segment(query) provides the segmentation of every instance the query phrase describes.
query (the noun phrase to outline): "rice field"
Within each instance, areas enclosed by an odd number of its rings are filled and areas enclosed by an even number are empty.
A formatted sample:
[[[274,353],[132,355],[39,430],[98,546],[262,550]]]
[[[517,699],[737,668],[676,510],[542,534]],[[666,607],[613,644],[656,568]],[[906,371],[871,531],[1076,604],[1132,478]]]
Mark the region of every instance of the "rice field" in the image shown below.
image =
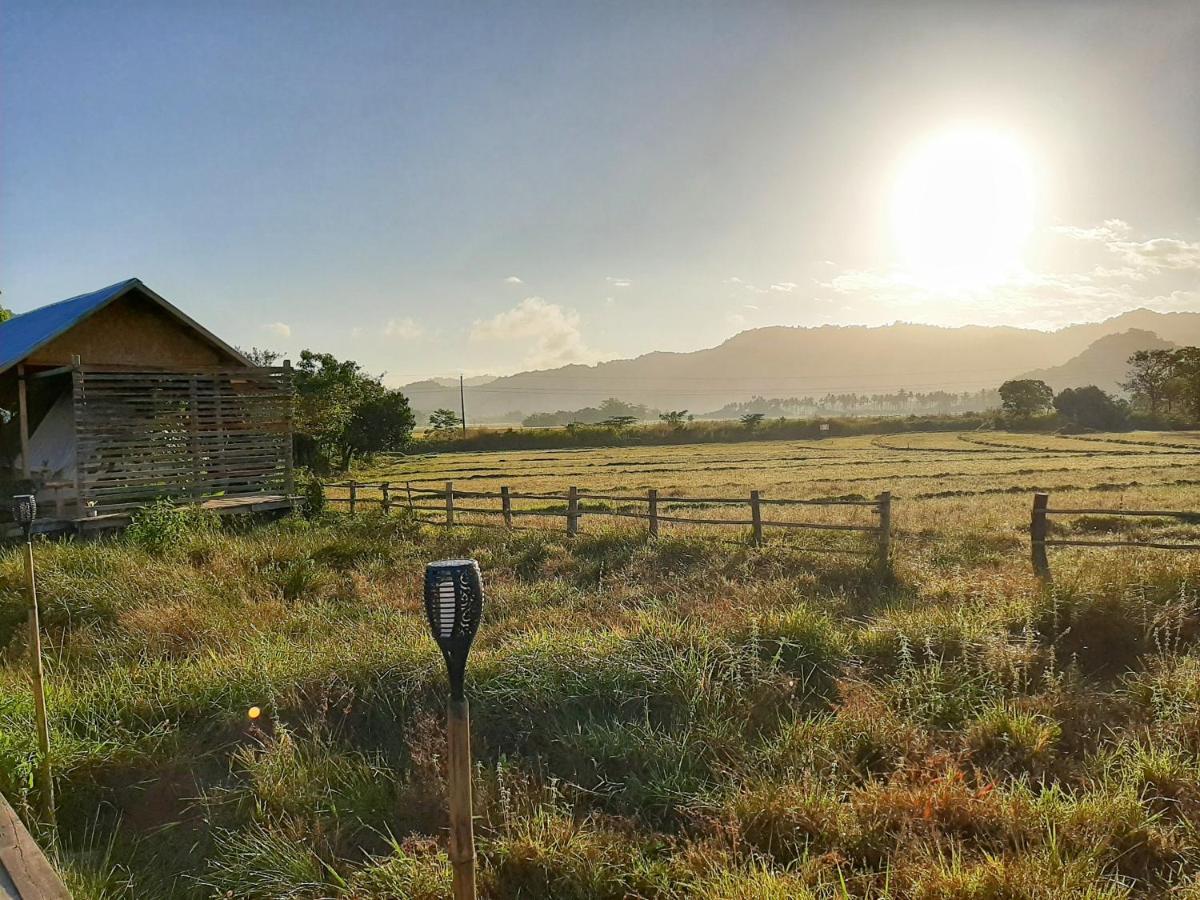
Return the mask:
[[[733,444],[546,451],[444,454],[409,458],[392,457],[356,472],[354,477],[367,484],[389,481],[394,503],[406,504],[406,485],[416,492],[412,502],[436,521],[443,500],[420,491],[442,491],[449,480],[457,492],[496,492],[503,484],[517,492],[562,494],[575,485],[583,498],[583,529],[611,525],[601,514],[608,509],[645,512],[645,503],[587,502],[588,494],[634,496],[656,488],[664,515],[697,507],[686,500],[672,504],[670,498],[747,497],[755,489],[765,498],[868,500],[890,490],[898,549],[928,546],[966,534],[979,544],[1014,545],[1027,537],[1032,493],[1046,490],[1054,507],[1200,510],[1200,432],[1140,432],[1075,436],[966,432],[851,437],[811,441],[768,441]],[[1109,529],[1124,535],[1188,541],[1198,535],[1190,523],[1105,520]],[[806,508],[805,520],[873,524],[871,509]],[[704,506],[706,517],[745,519],[746,505]],[[1077,528],[1095,533],[1097,520],[1058,520],[1057,529],[1065,536]],[[513,508],[562,510],[562,504],[515,500]],[[497,523],[497,516],[459,515],[458,522]],[[365,502],[378,501],[379,489],[365,486],[357,494]],[[470,507],[499,509],[499,502],[471,498]],[[562,519],[539,520],[541,527],[562,528]],[[330,497],[346,497],[346,489],[330,488]],[[833,547],[854,544],[831,539]]]

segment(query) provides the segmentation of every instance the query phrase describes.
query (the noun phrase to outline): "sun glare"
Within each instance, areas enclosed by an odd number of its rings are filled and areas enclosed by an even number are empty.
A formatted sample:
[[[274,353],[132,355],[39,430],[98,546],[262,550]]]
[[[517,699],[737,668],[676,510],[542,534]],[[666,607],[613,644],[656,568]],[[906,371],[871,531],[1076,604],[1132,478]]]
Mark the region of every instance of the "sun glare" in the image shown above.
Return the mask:
[[[1024,249],[1033,225],[1033,177],[1028,157],[1018,141],[1002,131],[972,126],[944,131],[916,146],[902,164],[893,197],[892,224],[905,268],[917,284],[934,289],[972,289],[999,283],[1021,267]]]

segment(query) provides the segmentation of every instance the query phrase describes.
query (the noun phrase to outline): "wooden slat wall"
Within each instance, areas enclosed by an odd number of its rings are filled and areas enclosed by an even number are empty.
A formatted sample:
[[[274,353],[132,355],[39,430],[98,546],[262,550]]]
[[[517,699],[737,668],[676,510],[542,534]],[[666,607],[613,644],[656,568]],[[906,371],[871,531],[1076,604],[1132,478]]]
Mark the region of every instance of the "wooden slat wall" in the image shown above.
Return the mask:
[[[73,375],[78,478],[81,502],[94,501],[98,510],[108,512],[142,505],[159,497],[198,501],[212,496],[290,491],[292,486],[292,370],[284,368],[215,369],[180,372],[107,371],[76,366]]]

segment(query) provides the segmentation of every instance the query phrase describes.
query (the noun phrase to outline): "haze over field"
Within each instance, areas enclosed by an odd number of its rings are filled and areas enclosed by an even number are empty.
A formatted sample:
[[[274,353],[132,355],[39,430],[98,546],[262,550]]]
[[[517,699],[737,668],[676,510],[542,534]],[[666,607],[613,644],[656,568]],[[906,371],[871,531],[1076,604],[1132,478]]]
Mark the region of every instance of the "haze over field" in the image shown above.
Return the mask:
[[[1160,313],[1141,308],[1101,322],[1070,326],[1054,332],[999,326],[964,326],[953,328],[906,324],[879,326],[765,327],[740,333],[716,347],[685,353],[656,353],[589,366],[576,365],[492,379],[476,379],[465,388],[468,417],[476,421],[519,421],[520,415],[596,406],[610,396],[657,409],[686,409],[702,414],[756,397],[787,398],[843,393],[878,394],[904,390],[920,392],[975,392],[994,389],[1004,380],[1026,375],[1046,380],[1056,390],[1093,384],[1114,392],[1127,374],[1127,360],[1134,351],[1200,343],[1200,313]],[[424,381],[402,387],[417,410],[459,407],[459,386],[456,380]],[[982,409],[996,402],[982,397],[973,408]]]
[[[647,400],[699,408],[736,397],[735,378],[769,385],[822,372],[844,388],[878,387],[870,373],[888,372],[887,388],[995,382],[1013,340],[1012,370],[1054,368],[1087,349],[1088,341],[994,335],[977,361],[963,333],[928,340],[917,332],[776,332],[759,328],[914,323],[1049,329],[1110,318],[1140,307],[1165,313],[1200,309],[1200,6],[1184,2],[705,4],[389,4],[259,4],[236,7],[5,3],[1,12],[0,272],[5,304],[18,312],[137,274],[220,335],[293,355],[307,347],[358,360],[395,386],[435,376],[495,375],[667,353],[559,380],[551,407],[598,399],[598,378],[632,377]],[[475,402],[484,413],[537,409],[524,395],[483,394]],[[728,378],[719,388],[643,383],[643,377]],[[885,339],[895,358],[871,365]],[[771,354],[797,357],[780,370]]]

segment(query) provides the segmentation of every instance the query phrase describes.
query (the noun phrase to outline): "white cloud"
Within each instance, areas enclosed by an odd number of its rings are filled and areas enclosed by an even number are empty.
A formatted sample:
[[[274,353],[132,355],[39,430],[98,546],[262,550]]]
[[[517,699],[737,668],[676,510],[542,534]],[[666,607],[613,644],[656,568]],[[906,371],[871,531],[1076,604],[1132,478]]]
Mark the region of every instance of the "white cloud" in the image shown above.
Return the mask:
[[[535,296],[526,298],[513,308],[500,313],[489,319],[475,321],[469,336],[470,341],[478,343],[491,341],[508,342],[524,341],[532,344],[524,362],[531,367],[545,368],[574,363],[587,363],[599,360],[599,354],[587,347],[579,327],[579,317],[577,313]]]
[[[519,277],[515,275],[511,275],[504,279],[505,283],[515,285],[524,284],[523,280]]]
[[[782,283],[775,283],[771,284],[769,289],[776,292],[791,293],[797,288],[797,284],[790,282],[784,282]]]
[[[291,333],[291,329],[288,324],[281,322],[266,323],[261,327],[265,330],[275,336],[285,338],[290,337]]]
[[[629,279],[610,276],[606,276],[606,282],[616,288],[625,288],[631,286],[632,283]]]
[[[955,325],[969,322],[1024,323],[1047,328],[1108,317],[1139,306],[1163,310],[1185,308],[1194,298],[1195,273],[1200,272],[1200,242],[1176,238],[1130,239],[1133,228],[1121,219],[1110,219],[1094,227],[1058,226],[1051,230],[1062,237],[1091,244],[1101,255],[1073,270],[1040,272],[1026,270],[1015,273],[1002,283],[965,291],[931,288],[904,270],[842,270],[820,285],[852,301],[851,306],[865,318],[878,323],[900,319]]]
[[[728,324],[735,328],[740,329],[744,328],[746,324],[746,317],[739,313],[731,312],[726,315],[726,320]]]
[[[385,336],[404,340],[410,340],[418,338],[424,335],[424,329],[409,317],[399,319],[392,319],[388,321],[384,329]]]
[[[1142,242],[1128,241],[1111,241],[1106,246],[1128,264],[1140,269],[1156,272],[1164,270],[1200,270],[1200,242],[1192,242],[1170,238],[1159,238]]]

